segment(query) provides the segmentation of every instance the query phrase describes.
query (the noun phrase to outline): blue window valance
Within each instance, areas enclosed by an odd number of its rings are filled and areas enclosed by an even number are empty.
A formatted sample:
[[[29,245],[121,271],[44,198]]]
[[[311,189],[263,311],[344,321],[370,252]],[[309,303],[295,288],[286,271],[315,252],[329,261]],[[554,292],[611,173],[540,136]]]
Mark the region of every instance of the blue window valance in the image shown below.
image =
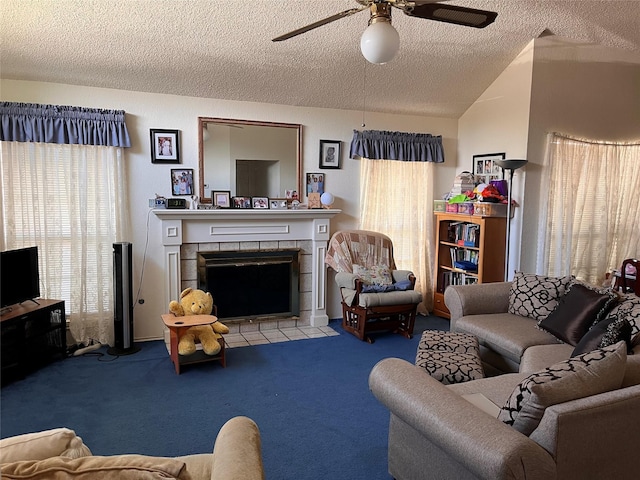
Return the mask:
[[[0,141],[35,142],[48,143],[104,146],[131,147],[130,139],[125,122],[125,112],[121,110],[107,110],[86,108],[71,106],[44,105],[36,104],[9,102],[0,102]]]
[[[444,162],[444,153],[442,145],[442,137],[429,134],[396,132],[368,130],[362,131],[354,130],[350,151],[350,158],[361,158],[440,163]]]

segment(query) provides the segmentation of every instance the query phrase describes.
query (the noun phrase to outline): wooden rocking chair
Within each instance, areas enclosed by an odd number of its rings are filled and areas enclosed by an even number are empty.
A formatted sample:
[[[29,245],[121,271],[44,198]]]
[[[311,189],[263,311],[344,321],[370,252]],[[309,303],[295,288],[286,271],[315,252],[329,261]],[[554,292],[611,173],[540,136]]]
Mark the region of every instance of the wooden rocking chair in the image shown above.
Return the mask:
[[[422,300],[422,294],[414,289],[416,279],[412,272],[407,270],[397,270],[393,257],[393,246],[390,238],[380,233],[361,230],[337,231],[331,239],[324,262],[337,272],[335,280],[339,287],[342,297],[343,329],[368,343],[373,343],[373,339],[367,334],[374,331],[391,331],[412,338],[417,307]]]

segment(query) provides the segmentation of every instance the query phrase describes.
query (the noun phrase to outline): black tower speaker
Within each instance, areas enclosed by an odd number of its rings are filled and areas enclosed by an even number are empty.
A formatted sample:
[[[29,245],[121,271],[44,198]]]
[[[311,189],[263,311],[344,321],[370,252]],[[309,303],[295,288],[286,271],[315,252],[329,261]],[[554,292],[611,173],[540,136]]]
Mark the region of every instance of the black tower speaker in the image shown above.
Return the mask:
[[[113,243],[114,252],[113,257],[114,264],[113,268],[114,294],[115,307],[114,310],[114,321],[115,347],[108,348],[108,353],[112,355],[128,355],[138,352],[141,348],[134,346],[133,338],[133,296],[132,273],[132,244],[128,242]]]

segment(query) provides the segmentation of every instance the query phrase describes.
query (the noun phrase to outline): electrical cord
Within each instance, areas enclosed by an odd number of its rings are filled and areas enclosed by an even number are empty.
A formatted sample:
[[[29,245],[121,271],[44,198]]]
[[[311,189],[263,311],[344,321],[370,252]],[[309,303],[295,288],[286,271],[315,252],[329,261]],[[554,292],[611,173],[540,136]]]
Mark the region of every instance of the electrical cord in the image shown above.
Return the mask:
[[[143,283],[144,273],[145,266],[148,247],[149,237],[149,226],[150,216],[153,209],[149,209],[148,211],[146,225],[146,232],[145,245],[143,253],[143,258],[138,289],[137,291],[135,300],[133,306],[134,310],[138,304],[141,288]]]

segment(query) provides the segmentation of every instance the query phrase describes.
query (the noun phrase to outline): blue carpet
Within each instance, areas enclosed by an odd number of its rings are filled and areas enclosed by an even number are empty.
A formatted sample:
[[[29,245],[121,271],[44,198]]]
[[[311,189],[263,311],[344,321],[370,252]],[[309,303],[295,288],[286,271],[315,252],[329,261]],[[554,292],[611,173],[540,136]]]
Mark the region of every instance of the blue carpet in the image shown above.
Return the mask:
[[[90,354],[59,361],[2,388],[0,398],[1,437],[65,426],[75,430],[96,455],[131,453],[164,456],[211,452],[216,434],[225,421],[237,415],[245,415],[255,420],[261,431],[265,471],[268,479],[388,480],[387,457],[388,411],[379,404],[368,389],[368,376],[372,366],[385,357],[398,357],[413,362],[421,332],[427,329],[448,330],[448,321],[438,317],[418,316],[413,340],[392,334],[372,335],[376,343],[368,344],[343,331],[338,320],[330,323],[340,336],[238,348],[227,349],[227,369],[215,362],[185,366],[177,376],[162,341],[140,343],[141,352],[117,358]]]

